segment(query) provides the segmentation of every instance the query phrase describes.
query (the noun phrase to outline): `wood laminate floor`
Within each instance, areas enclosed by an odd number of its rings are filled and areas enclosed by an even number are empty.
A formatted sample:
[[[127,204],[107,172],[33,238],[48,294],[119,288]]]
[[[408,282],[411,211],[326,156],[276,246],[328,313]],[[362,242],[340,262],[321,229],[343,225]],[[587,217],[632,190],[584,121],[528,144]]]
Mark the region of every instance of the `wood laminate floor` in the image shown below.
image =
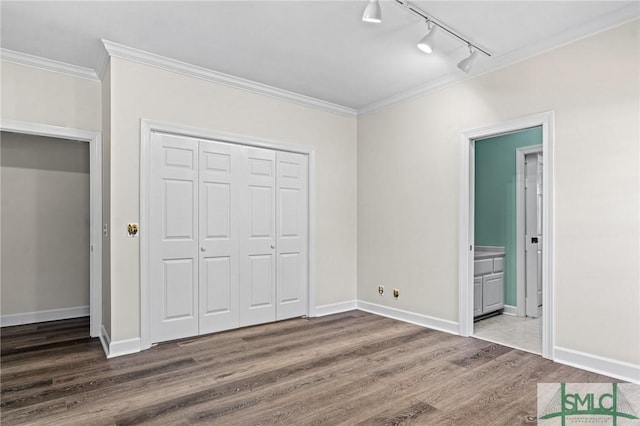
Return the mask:
[[[2,328],[1,357],[1,425],[28,424],[65,425],[140,424],[291,425],[454,425],[475,426],[536,424],[536,383],[541,382],[612,382],[610,378],[554,363],[536,355],[476,339],[459,337],[359,311],[353,311],[314,319],[297,319],[161,344],[141,353],[106,360],[98,339],[88,338],[88,318]]]

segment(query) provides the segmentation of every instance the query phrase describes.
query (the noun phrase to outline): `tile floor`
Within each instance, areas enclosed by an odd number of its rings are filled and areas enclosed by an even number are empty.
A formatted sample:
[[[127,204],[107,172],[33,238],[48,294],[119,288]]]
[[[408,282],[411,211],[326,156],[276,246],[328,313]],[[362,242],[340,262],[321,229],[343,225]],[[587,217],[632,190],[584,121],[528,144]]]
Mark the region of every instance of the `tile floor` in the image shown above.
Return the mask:
[[[542,321],[541,317],[536,319],[519,317],[510,315],[501,314],[474,323],[474,337],[537,354],[542,354]]]

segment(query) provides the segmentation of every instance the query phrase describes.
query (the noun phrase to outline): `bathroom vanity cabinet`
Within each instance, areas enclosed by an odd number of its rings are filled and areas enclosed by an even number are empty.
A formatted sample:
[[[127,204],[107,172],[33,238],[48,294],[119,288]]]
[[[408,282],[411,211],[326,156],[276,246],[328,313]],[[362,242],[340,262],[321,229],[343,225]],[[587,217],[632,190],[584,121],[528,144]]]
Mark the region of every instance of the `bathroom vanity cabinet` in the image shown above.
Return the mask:
[[[504,308],[504,268],[505,252],[503,247],[487,247],[477,246],[474,255],[474,317],[487,314]]]

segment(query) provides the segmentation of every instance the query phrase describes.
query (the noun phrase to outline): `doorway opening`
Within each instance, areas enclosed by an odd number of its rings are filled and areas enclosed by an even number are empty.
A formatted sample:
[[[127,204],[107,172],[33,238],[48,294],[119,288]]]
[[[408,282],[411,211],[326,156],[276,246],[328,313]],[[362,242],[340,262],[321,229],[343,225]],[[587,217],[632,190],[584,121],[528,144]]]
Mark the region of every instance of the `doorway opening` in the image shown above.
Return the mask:
[[[553,159],[552,155],[553,113],[545,113],[462,133],[460,221],[460,287],[459,325],[461,335],[479,337],[540,354],[546,358],[552,359],[553,336],[552,227]],[[495,337],[494,332],[506,337],[529,333],[537,345],[516,340],[511,342]],[[490,164],[497,154],[505,158],[502,165]],[[496,323],[493,332],[485,333],[485,329]],[[502,142],[511,137],[510,149]],[[528,203],[531,208],[529,214],[522,210]],[[521,135],[530,136],[517,142]],[[529,289],[526,284],[527,278],[531,284]],[[517,320],[524,323],[514,325]]]
[[[541,354],[542,290],[541,282],[542,250],[541,208],[542,184],[542,128],[538,126],[487,138],[475,140],[474,213],[474,337],[510,346],[537,354]]]
[[[53,271],[64,272],[60,262],[66,259],[72,269],[74,260],[89,264],[80,266],[75,270],[83,270],[84,282],[88,279],[89,284],[88,292],[88,307],[86,303],[86,292],[83,306],[69,306],[62,308],[51,305],[26,304],[26,311],[3,317],[3,325],[14,325],[77,317],[90,315],[90,336],[95,337],[99,336],[102,319],[102,289],[101,250],[102,246],[101,231],[101,142],[100,133],[12,120],[1,120],[0,128],[4,135],[15,135],[18,139],[11,145],[20,149],[19,138],[33,139],[43,147],[54,149],[58,158],[49,157],[41,161],[46,166],[39,173],[62,172],[56,173],[56,180],[66,182],[65,192],[72,188],[71,198],[79,196],[76,192],[82,191],[88,191],[88,203],[84,207],[83,219],[73,219],[76,223],[71,223],[68,231],[63,234],[67,237],[58,236],[53,248],[49,248],[50,254],[42,253],[38,256],[45,258],[43,263]],[[44,190],[43,185],[36,185],[37,193],[31,194],[36,205],[30,209],[39,209],[38,216],[55,216],[55,212],[47,210],[56,206],[40,208],[40,201],[50,197],[52,202],[60,204],[55,194]],[[71,249],[60,247],[79,236],[81,246],[77,249],[85,252],[80,256],[74,257]],[[51,229],[37,229],[38,222],[26,220],[18,226],[32,230],[37,235],[47,234]],[[22,161],[30,164],[35,161],[28,151],[21,150],[17,157],[22,157]],[[77,155],[84,156],[88,163],[80,166],[68,157]],[[15,168],[17,173],[33,173],[24,170],[28,168]],[[68,212],[62,216],[69,219],[77,212]],[[68,295],[72,305],[78,305],[72,295]],[[56,144],[63,148],[64,153],[54,148]],[[84,229],[73,235],[76,226]],[[61,255],[65,259],[56,260],[54,254]],[[85,142],[86,146],[79,147],[74,144]],[[42,223],[46,223],[49,218],[45,217]],[[21,240],[20,232],[15,237]],[[65,302],[48,300],[60,304]],[[60,209],[67,207],[61,204]],[[55,296],[63,296],[59,292]]]

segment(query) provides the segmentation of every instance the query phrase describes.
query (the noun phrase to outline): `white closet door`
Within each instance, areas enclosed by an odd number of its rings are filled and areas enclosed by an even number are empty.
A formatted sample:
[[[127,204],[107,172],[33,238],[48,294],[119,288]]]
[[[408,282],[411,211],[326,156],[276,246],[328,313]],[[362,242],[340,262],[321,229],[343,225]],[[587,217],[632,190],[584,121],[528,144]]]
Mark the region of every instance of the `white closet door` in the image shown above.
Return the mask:
[[[304,155],[282,152],[277,152],[277,189],[276,193],[277,213],[277,223],[276,227],[277,235],[276,245],[277,251],[277,320],[306,315],[307,265],[307,220],[308,206],[307,181],[308,157]]]
[[[228,144],[200,140],[199,145],[200,160],[199,177],[200,186],[199,193],[200,264],[199,285],[199,310],[200,322],[199,333],[203,334],[239,327],[239,222],[237,213],[239,209],[239,197],[238,176],[239,162],[238,147]]]
[[[198,334],[198,211],[198,149],[197,140],[193,139],[154,133],[151,142],[151,157],[150,220],[149,228],[151,245],[150,252],[151,341],[156,342],[170,340]]]
[[[275,282],[276,273],[275,254],[275,178],[276,172],[275,151],[264,149],[243,147],[245,172],[243,173],[245,181],[242,186],[243,195],[241,200],[240,249],[240,325],[244,326],[273,321],[276,319]]]

